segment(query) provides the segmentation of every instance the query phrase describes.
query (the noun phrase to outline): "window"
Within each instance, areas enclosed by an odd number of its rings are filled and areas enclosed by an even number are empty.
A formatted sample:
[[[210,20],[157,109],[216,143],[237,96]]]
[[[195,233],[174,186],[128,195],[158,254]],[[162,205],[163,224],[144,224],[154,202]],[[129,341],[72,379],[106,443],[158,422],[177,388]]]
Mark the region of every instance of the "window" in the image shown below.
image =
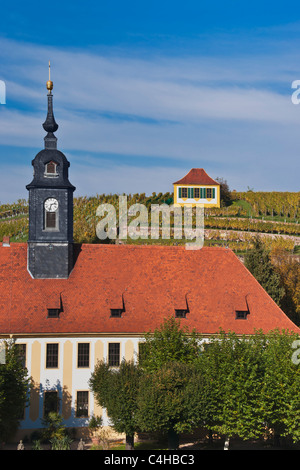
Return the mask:
[[[26,364],[26,344],[18,344],[14,345],[16,346],[19,359],[19,360],[24,368],[25,368]]]
[[[76,417],[87,417],[88,415],[88,404],[89,392],[87,391],[79,391],[77,392],[76,409]]]
[[[200,188],[194,188],[194,198],[200,198]]]
[[[49,308],[48,311],[48,318],[58,318],[60,313],[60,309],[56,308],[55,309]]]
[[[56,343],[49,343],[51,344],[47,344],[46,357],[46,368],[57,368],[58,366],[58,344]]]
[[[212,188],[206,188],[206,198],[209,199],[213,197],[212,194]]]
[[[88,343],[78,343],[78,347],[77,364],[78,367],[89,367],[90,353],[90,344]]]
[[[51,161],[45,165],[45,175],[48,176],[57,176],[57,164],[55,162]]]
[[[108,362],[109,366],[119,366],[120,362],[120,343],[109,343],[108,358]]]
[[[247,319],[247,316],[249,312],[248,311],[244,311],[241,310],[237,311],[236,312],[236,319]]]
[[[57,213],[55,212],[46,212],[45,215],[45,228],[48,229],[53,229],[57,228]]]
[[[45,417],[51,412],[58,412],[59,404],[58,394],[57,391],[46,391],[44,395],[44,417]]]
[[[187,198],[188,194],[188,188],[181,188],[181,197],[183,198]]]
[[[186,318],[186,316],[187,310],[185,309],[176,309],[175,312],[175,317],[178,318]]]
[[[122,315],[123,310],[121,309],[111,309],[111,317],[120,318]]]

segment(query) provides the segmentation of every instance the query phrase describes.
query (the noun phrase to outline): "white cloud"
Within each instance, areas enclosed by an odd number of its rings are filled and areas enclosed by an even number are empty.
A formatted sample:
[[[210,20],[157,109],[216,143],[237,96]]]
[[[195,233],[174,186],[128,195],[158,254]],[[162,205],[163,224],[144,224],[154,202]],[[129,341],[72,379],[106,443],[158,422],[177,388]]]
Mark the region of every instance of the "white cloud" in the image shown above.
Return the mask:
[[[231,187],[244,190],[248,186],[262,188],[298,190],[297,166],[299,159],[298,135],[300,108],[291,103],[291,84],[298,77],[293,53],[289,51],[280,56],[206,57],[189,56],[181,57],[156,56],[130,57],[121,51],[95,53],[78,50],[63,50],[10,41],[3,38],[0,50],[3,75],[7,88],[7,105],[0,107],[0,145],[5,146],[24,147],[40,149],[43,145],[44,132],[41,125],[46,116],[46,81],[48,77],[48,59],[52,61],[52,78],[54,82],[54,115],[60,127],[57,133],[59,149],[70,155],[71,169],[81,195],[88,191],[101,192],[126,192],[168,191],[173,179],[185,173],[193,166],[204,166],[212,177],[225,176]],[[13,191],[1,170],[0,181],[0,200]],[[15,170],[13,184],[23,188],[28,181],[20,181],[24,172]],[[97,163],[91,166],[86,153],[98,155]],[[126,162],[120,166],[112,156],[123,155]],[[4,169],[5,155],[0,155],[0,168]],[[135,157],[134,163],[129,164],[129,156]],[[106,166],[102,168],[104,155]],[[138,157],[142,165],[137,165]]]

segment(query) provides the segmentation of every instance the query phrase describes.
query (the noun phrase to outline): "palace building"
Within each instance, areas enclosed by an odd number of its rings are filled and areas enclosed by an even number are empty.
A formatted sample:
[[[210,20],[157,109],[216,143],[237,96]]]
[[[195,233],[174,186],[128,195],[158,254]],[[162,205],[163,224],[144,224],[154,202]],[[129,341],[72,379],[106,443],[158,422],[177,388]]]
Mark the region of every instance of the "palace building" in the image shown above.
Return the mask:
[[[174,206],[195,206],[200,205],[203,207],[220,207],[220,183],[214,180],[201,168],[193,168],[182,178],[174,183],[173,182],[174,194]]]
[[[63,153],[57,150],[57,141],[54,134],[58,127],[54,119],[53,108],[52,82],[48,81],[48,112],[44,127],[46,132],[45,147],[32,161],[34,176],[27,188],[29,192],[29,238],[27,243],[12,243],[6,238],[0,247],[0,340],[15,339],[34,385],[31,391],[29,406],[24,411],[19,436],[29,435],[32,431],[41,428],[44,415],[53,408],[62,414],[65,426],[85,430],[91,416],[103,414],[104,424],[109,424],[104,410],[99,409],[89,388],[89,380],[98,360],[104,359],[113,367],[118,367],[122,359],[136,359],[145,333],[158,327],[170,316],[178,318],[183,326],[196,330],[206,339],[222,330],[250,335],[259,329],[266,332],[274,329],[300,331],[269,296],[230,249],[205,247],[198,250],[186,250],[184,246],[143,246],[108,244],[74,244],[73,239],[73,194],[75,189],[69,180],[69,163]],[[206,181],[205,187],[215,187],[214,199],[218,200],[218,185]]]

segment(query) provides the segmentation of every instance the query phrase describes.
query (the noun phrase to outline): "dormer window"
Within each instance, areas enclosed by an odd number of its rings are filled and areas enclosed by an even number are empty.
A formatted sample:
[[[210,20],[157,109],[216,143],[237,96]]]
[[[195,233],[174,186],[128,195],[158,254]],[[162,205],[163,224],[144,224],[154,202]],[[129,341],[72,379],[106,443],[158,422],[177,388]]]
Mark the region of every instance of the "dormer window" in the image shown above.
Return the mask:
[[[124,309],[111,309],[111,317],[116,318],[121,318],[123,310]]]
[[[49,177],[53,177],[57,176],[57,163],[53,162],[55,161],[49,161],[45,166],[45,176]]]
[[[60,315],[63,311],[63,307],[61,294],[58,295],[54,294],[56,295],[51,295],[51,296],[48,300],[48,306],[47,311],[48,313],[47,318],[59,318]]]
[[[58,318],[60,313],[60,309],[58,308],[48,308],[48,318]]]
[[[236,310],[236,319],[247,319],[247,315],[249,314],[249,311],[247,310]]]
[[[112,292],[110,296],[109,304],[110,310],[110,318],[121,318],[123,313],[124,311],[125,313],[125,306],[124,301],[123,294],[119,292]]]
[[[175,309],[175,318],[186,318],[187,309]]]

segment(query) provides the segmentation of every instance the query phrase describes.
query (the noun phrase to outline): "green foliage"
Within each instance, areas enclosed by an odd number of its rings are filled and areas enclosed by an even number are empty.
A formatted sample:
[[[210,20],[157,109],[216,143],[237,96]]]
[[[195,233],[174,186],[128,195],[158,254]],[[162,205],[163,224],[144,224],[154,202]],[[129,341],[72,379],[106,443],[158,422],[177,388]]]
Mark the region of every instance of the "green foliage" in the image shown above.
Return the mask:
[[[169,448],[178,447],[178,434],[185,431],[191,431],[195,423],[194,417],[192,411],[192,403],[191,398],[187,392],[187,386],[193,373],[193,366],[189,364],[179,363],[167,363],[157,370],[145,373],[141,379],[137,401],[137,406],[136,417],[139,428],[143,431],[164,431],[172,438],[172,442],[169,442]]]
[[[295,340],[300,344],[299,335],[286,331],[273,331],[266,334],[259,331],[250,336],[241,337],[231,332],[226,333],[222,331],[206,340],[181,327],[175,319],[164,320],[160,328],[145,335],[145,345],[149,346],[144,352],[140,365],[125,361],[121,362],[120,370],[110,367],[103,361],[98,363],[90,381],[91,388],[99,404],[106,408],[115,429],[130,436],[137,431],[162,431],[168,435],[169,449],[177,449],[179,444],[179,436],[182,432],[191,431],[201,426],[211,432],[230,437],[237,436],[245,440],[261,438],[269,431],[274,435],[291,437],[295,442],[300,441],[300,403],[299,399],[300,367],[292,360]]]
[[[299,410],[297,414],[297,408],[299,408],[299,389],[294,388],[300,384],[300,368],[291,359],[293,350],[292,344],[299,337],[294,334],[280,334],[277,330],[266,335],[267,342],[267,346],[264,350],[263,357],[264,377],[263,377],[261,393],[261,402],[262,414],[266,423],[274,432],[276,436],[285,436],[290,434],[294,440],[299,440],[299,432],[295,425],[297,423],[299,426]]]
[[[300,407],[299,400],[300,368],[292,362],[293,343],[299,336],[293,333],[274,331],[267,334],[258,331],[250,337],[239,337],[234,333],[222,333],[209,340],[209,344],[203,351],[198,372],[193,377],[189,384],[194,393],[194,413],[195,421],[204,425],[213,432],[230,437],[237,436],[245,440],[260,438],[269,431],[278,436],[291,436],[294,441],[299,441]]]
[[[244,261],[247,268],[271,297],[279,306],[285,292],[281,284],[280,275],[276,271],[271,261],[270,254],[265,248],[263,244],[260,239],[256,239],[254,248],[246,254]]]
[[[170,450],[179,446],[179,433],[191,429],[196,422],[193,414],[194,398],[193,393],[187,393],[190,379],[193,374],[200,355],[199,337],[195,331],[190,332],[186,327],[181,327],[180,321],[171,316],[169,319],[165,319],[161,326],[153,331],[148,332],[145,336],[145,341],[142,345],[140,359],[140,365],[143,371],[141,378],[138,396],[136,417],[139,427],[145,431],[159,430],[167,432]]]
[[[245,192],[239,192],[231,193],[236,200],[244,200],[250,204],[252,209],[252,215],[279,215],[287,217],[297,217],[300,204],[300,192],[260,192],[249,191]]]
[[[135,416],[136,406],[136,399],[138,391],[140,376],[140,368],[132,361],[127,361],[123,360],[118,368],[110,368],[105,361],[99,361],[97,364],[88,384],[95,395],[96,400],[100,406],[105,407],[115,430],[121,433],[125,433],[129,448],[133,446],[133,437],[137,429]]]
[[[19,423],[23,415],[25,407],[27,404],[28,397],[27,393],[31,383],[27,369],[23,367],[22,361],[20,361],[19,353],[17,347],[13,341],[6,341],[6,362],[7,363],[0,365],[0,439],[2,443],[10,439],[18,429]]]
[[[96,433],[98,429],[102,426],[102,423],[103,421],[101,416],[95,416],[93,415],[89,421],[89,426],[88,426],[90,430],[94,433]]]
[[[209,429],[222,435],[231,436],[237,435],[242,438],[248,439],[261,437],[264,429],[260,411],[260,390],[263,373],[260,359],[262,354],[263,344],[260,337],[241,338],[233,333],[226,334],[222,331],[219,336],[211,339],[201,358],[201,365],[200,370],[202,375],[203,389],[198,391],[199,404],[195,404],[200,419],[202,414],[202,418]]]
[[[56,441],[65,438],[66,434],[66,428],[63,424],[63,419],[61,415],[57,412],[53,411],[51,411],[42,419],[42,423],[45,428],[43,431],[43,438],[50,441],[54,439]]]
[[[55,436],[51,439],[50,440],[51,446],[51,450],[60,450],[58,451],[65,450],[70,450],[71,446],[72,440],[69,435],[65,435],[63,436]]]
[[[160,369],[162,366],[171,362],[186,363],[193,363],[197,361],[199,357],[200,349],[198,341],[199,337],[194,330],[190,332],[186,327],[181,327],[180,321],[171,316],[169,319],[165,319],[162,325],[153,332],[149,331],[144,337],[145,341],[141,347],[142,353],[140,359],[140,364],[146,371],[152,371]]]

